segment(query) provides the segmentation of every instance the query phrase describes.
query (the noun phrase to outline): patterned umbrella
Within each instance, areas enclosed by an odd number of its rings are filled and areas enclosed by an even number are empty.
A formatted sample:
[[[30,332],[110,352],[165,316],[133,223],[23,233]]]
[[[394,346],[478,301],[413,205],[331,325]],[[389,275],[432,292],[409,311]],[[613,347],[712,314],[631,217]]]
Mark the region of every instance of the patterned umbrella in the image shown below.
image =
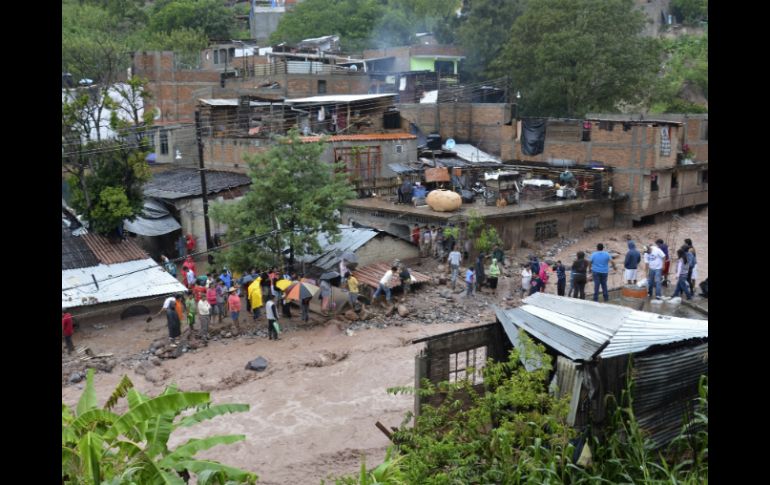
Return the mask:
[[[306,298],[312,298],[320,291],[320,287],[304,282],[297,282],[288,287],[285,292],[285,300],[291,300],[300,301]]]

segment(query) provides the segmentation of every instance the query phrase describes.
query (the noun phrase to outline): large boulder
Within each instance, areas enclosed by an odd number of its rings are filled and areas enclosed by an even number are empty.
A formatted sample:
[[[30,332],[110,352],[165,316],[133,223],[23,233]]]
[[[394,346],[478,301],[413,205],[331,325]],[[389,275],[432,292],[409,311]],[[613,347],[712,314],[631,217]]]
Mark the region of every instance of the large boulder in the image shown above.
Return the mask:
[[[462,206],[462,199],[460,195],[448,190],[438,189],[430,192],[426,199],[427,204],[431,207],[432,210],[440,212],[449,212],[457,210]]]
[[[406,317],[409,313],[409,310],[405,305],[401,304],[397,307],[398,314],[402,317]]]

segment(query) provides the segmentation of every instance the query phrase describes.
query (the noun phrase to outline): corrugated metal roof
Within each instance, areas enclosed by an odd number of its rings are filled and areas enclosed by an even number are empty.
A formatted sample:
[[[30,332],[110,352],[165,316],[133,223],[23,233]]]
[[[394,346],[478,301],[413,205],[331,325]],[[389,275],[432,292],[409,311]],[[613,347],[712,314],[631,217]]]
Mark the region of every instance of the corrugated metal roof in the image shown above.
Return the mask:
[[[324,248],[321,254],[297,256],[298,260],[325,270],[333,270],[338,266],[341,255],[346,252],[354,252],[379,234],[379,231],[374,230],[340,225],[340,240],[334,243],[329,243],[328,234],[324,233],[318,235],[317,240],[320,246]]]
[[[485,162],[495,162],[500,164],[501,160],[497,157],[485,152],[470,144],[455,144],[451,150],[458,154],[456,155],[462,159],[472,163]]]
[[[146,196],[172,200],[202,195],[201,183],[199,170],[191,168],[178,168],[154,174],[152,179],[144,185],[144,192]],[[213,194],[229,189],[251,184],[251,180],[247,175],[231,172],[206,170],[206,182],[208,193]]]
[[[237,107],[239,104],[239,100],[236,98],[227,98],[225,99],[198,99],[199,103],[210,106],[224,106]],[[269,106],[272,104],[282,104],[280,103],[260,102],[254,101],[250,101],[250,107],[263,106]]]
[[[513,309],[496,311],[501,323],[509,322],[521,328],[565,355],[576,360],[590,360],[600,348],[600,357],[605,358],[641,352],[655,345],[661,345],[698,338],[708,338],[708,321],[665,316],[653,313],[636,311],[622,306],[568,298],[542,293],[537,293],[526,298],[523,306]]]
[[[387,165],[393,172],[401,174],[402,173],[417,173],[422,171],[422,167],[413,167],[399,163],[391,163]]]
[[[62,230],[62,270],[93,266],[99,263],[96,257],[85,242],[82,237],[72,235],[71,229],[63,225]]]
[[[355,269],[352,273],[360,283],[365,284],[373,288],[378,288],[379,282],[384,275],[391,267],[390,263],[382,262]],[[425,283],[431,281],[430,277],[422,273],[416,272],[410,268],[410,273],[418,283]],[[394,274],[390,284],[391,289],[401,285],[398,274]]]
[[[632,311],[612,338],[609,344],[600,355],[604,358],[640,352],[654,345],[664,344],[698,338],[708,338],[708,321],[675,317],[639,311]]]
[[[359,101],[363,101],[381,98],[397,96],[395,93],[387,93],[383,94],[368,94],[346,95],[327,95],[290,99],[283,100],[285,104],[310,103],[347,103]]]
[[[496,314],[510,340],[515,346],[518,341],[518,329],[522,329],[532,336],[546,343],[569,358],[575,360],[589,360],[600,349],[603,342],[596,342],[586,337],[559,326],[553,324],[549,321],[532,314],[520,307],[506,310],[497,310]]]
[[[408,133],[372,133],[368,134],[336,135],[326,137],[326,142],[358,141],[375,141],[379,140],[383,141],[392,140],[416,139],[416,136]],[[300,138],[302,142],[317,142],[322,141],[322,136],[304,136]]]
[[[99,261],[99,263],[108,265],[149,258],[148,255],[135,243],[131,240],[123,240],[117,243],[112,243],[106,238],[97,234],[89,233],[81,237]]]
[[[681,431],[683,418],[691,410],[693,402],[698,395],[697,384],[701,375],[708,375],[708,363],[705,357],[708,347],[707,342],[696,346],[686,346],[651,355],[637,357],[634,361],[634,411],[641,428],[654,441],[659,445],[664,445],[671,441]]]
[[[103,303],[175,293],[185,291],[185,287],[171,275],[165,271],[151,258],[108,265],[102,264],[84,268],[62,270],[62,288],[78,287],[62,292],[62,309],[92,305]],[[99,283],[99,289],[93,282],[94,277]]]

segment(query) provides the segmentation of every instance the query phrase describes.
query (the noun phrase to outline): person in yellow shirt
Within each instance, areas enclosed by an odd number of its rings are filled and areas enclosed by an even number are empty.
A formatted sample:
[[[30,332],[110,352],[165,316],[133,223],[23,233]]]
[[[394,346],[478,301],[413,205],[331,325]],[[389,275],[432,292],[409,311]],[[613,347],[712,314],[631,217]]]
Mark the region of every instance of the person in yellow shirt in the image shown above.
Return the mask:
[[[261,277],[258,277],[250,284],[248,292],[248,297],[253,314],[253,317],[255,321],[260,317],[260,310],[263,305],[262,298],[261,281],[262,281]]]
[[[358,298],[359,287],[359,283],[355,277],[349,272],[347,272],[346,275],[349,292],[349,300],[351,307],[355,308],[356,303]]]

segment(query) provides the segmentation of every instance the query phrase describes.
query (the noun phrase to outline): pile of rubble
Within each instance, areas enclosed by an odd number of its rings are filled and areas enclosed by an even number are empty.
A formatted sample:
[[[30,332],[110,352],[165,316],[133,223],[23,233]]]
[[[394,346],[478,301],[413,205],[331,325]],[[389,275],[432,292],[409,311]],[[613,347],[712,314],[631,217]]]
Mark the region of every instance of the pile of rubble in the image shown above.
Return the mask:
[[[110,373],[117,364],[117,362],[112,353],[104,354],[96,354],[88,347],[82,346],[77,348],[74,357],[62,362],[62,384],[75,384],[85,380],[87,369],[91,368],[98,372],[103,372]]]

